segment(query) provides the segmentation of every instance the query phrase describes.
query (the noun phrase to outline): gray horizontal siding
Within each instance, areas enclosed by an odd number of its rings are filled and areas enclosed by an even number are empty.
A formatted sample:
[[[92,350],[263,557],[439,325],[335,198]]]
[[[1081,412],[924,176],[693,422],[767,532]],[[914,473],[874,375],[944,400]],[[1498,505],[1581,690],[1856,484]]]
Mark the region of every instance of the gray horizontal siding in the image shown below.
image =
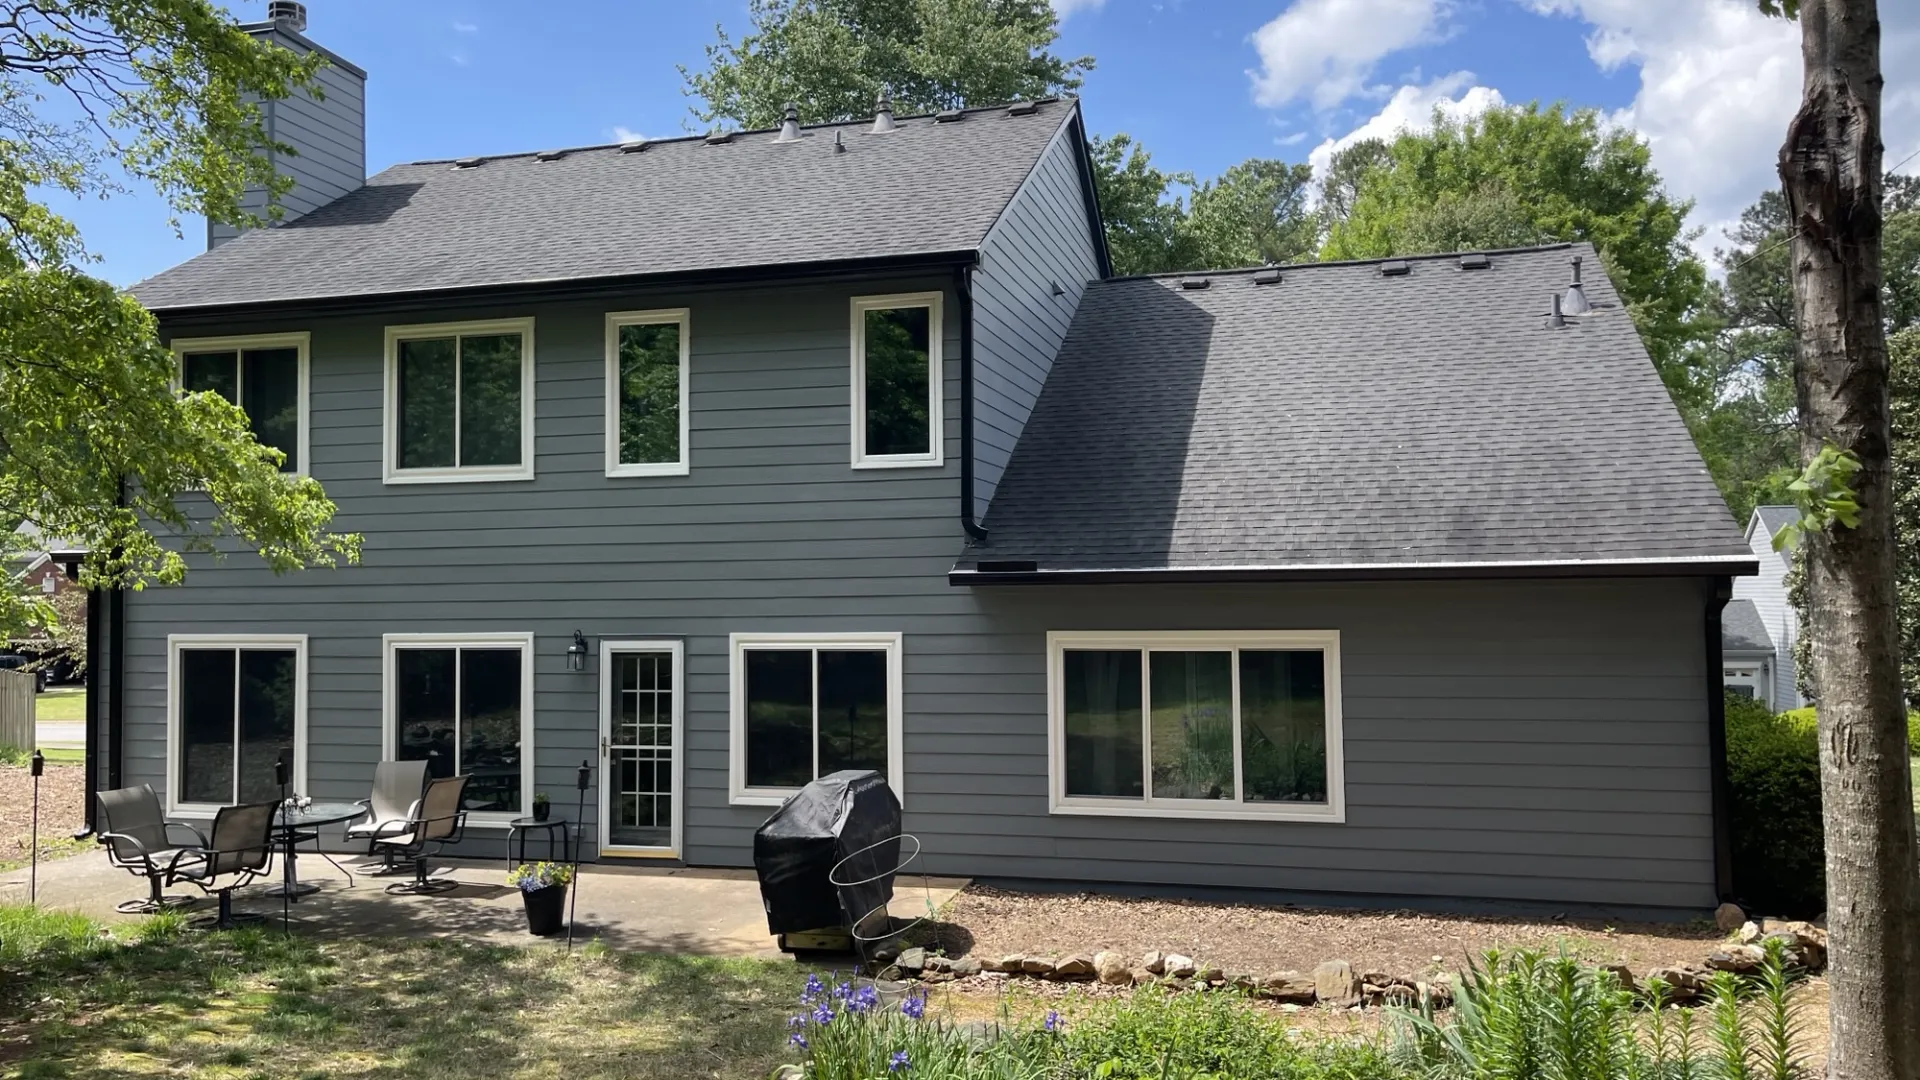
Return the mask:
[[[367,535],[362,566],[275,578],[249,557],[194,561],[187,585],[129,596],[127,780],[164,785],[165,635],[180,632],[298,632],[310,635],[308,786],[320,797],[363,797],[380,745],[382,633],[526,630],[535,635],[536,781],[572,817],[573,768],[596,751],[599,672],[569,673],[563,653],[576,627],[592,638],[681,638],[686,648],[686,858],[695,865],[744,866],[764,809],[727,806],[728,634],[771,631],[900,631],[904,636],[906,826],[925,841],[929,871],[964,875],[1448,903],[1461,898],[1690,912],[1713,903],[1700,590],[1685,581],[955,589],[943,577],[959,549],[955,327],[949,326],[947,466],[931,470],[857,471],[848,468],[848,296],[941,287],[941,281],[894,280],[788,289],[642,294],[603,304],[446,311],[446,320],[528,314],[536,320],[537,478],[501,484],[386,486],[379,481],[382,323],[374,318],[220,328],[220,332],[308,329],[313,333],[312,470],[340,505],[339,527]],[[1348,820],[1343,824],[1068,817],[1047,814],[1046,631],[1098,629],[1337,629],[1342,632]],[[603,311],[678,306],[692,309],[691,476],[607,479],[602,447]],[[477,834],[470,851],[498,851],[492,834]]]
[[[275,154],[276,172],[293,180],[293,187],[280,198],[284,222],[291,221],[362,186],[365,181],[365,105],[364,76],[330,64],[321,68],[317,77],[320,98],[299,90],[284,98],[261,103],[262,124],[270,141],[293,148],[294,154]],[[235,237],[242,231],[230,225],[208,222],[209,249]],[[308,50],[297,40],[268,29],[259,35],[272,43],[302,53]],[[265,208],[265,191],[249,190],[242,201],[242,208],[257,214]]]

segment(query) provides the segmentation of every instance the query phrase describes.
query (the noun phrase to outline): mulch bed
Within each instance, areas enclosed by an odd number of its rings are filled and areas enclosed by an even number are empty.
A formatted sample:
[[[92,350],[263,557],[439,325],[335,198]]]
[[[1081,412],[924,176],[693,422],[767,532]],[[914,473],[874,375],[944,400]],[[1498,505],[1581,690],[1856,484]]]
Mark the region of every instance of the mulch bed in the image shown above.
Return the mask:
[[[50,766],[41,779],[39,832],[43,847],[50,838],[67,837],[84,827],[84,769],[79,766]],[[0,765],[0,865],[26,859],[29,854],[31,830],[32,780],[28,768]]]

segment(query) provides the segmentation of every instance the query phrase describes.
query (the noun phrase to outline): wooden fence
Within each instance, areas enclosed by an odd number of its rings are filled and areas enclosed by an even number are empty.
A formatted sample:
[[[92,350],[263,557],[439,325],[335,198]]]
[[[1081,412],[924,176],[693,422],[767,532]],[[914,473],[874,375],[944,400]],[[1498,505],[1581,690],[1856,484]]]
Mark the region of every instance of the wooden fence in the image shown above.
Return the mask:
[[[12,747],[29,752],[36,747],[35,712],[35,676],[31,673],[9,670],[0,670],[0,747]]]

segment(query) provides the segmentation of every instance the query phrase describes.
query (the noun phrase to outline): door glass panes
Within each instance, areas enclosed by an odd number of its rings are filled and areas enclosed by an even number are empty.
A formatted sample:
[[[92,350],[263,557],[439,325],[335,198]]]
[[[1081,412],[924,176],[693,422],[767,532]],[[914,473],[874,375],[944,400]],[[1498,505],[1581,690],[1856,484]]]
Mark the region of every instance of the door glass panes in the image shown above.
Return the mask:
[[[264,802],[280,798],[275,765],[284,755],[291,771],[294,762],[298,655],[292,649],[183,648],[178,659],[178,802],[192,803]]]
[[[1234,798],[1234,741],[1232,707],[1232,654],[1228,652],[1191,652],[1157,651],[1150,653],[1152,796],[1156,798],[1230,800]]]
[[[1318,651],[1242,650],[1239,654],[1242,760],[1245,779],[1244,799],[1249,802],[1281,801],[1323,803],[1328,801],[1325,664],[1324,655]]]
[[[289,347],[189,353],[182,357],[182,387],[189,392],[211,391],[243,408],[257,442],[283,452],[282,471],[299,470],[299,349]]]
[[[462,804],[468,810],[522,813],[529,801],[522,785],[522,650],[517,646],[398,647],[394,655],[395,757],[400,760],[427,760],[430,777],[469,776]]]
[[[1140,798],[1142,794],[1142,668],[1140,651],[1066,650],[1063,655],[1066,795]]]
[[[671,847],[673,787],[673,709],[672,654],[664,652],[614,654],[611,674],[614,684],[609,753],[612,786],[609,791],[609,842],[620,847]]]
[[[865,310],[864,314],[864,455],[873,457],[932,454],[931,384],[930,379],[931,308],[923,306]]]
[[[477,468],[522,465],[523,336],[514,333],[403,340],[396,345],[398,412],[396,457],[400,468]]]
[[[680,431],[681,326],[678,322],[626,325],[618,327],[618,428],[620,464],[648,464],[677,463],[681,460]]]

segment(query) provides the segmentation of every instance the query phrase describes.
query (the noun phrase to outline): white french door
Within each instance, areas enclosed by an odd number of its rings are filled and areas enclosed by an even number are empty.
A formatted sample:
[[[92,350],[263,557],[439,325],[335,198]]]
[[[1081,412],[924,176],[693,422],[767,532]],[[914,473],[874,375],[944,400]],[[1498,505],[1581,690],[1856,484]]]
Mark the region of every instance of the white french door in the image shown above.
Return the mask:
[[[676,857],[681,853],[684,649],[679,641],[603,641],[601,648],[601,760],[598,819],[602,823],[601,850]]]

